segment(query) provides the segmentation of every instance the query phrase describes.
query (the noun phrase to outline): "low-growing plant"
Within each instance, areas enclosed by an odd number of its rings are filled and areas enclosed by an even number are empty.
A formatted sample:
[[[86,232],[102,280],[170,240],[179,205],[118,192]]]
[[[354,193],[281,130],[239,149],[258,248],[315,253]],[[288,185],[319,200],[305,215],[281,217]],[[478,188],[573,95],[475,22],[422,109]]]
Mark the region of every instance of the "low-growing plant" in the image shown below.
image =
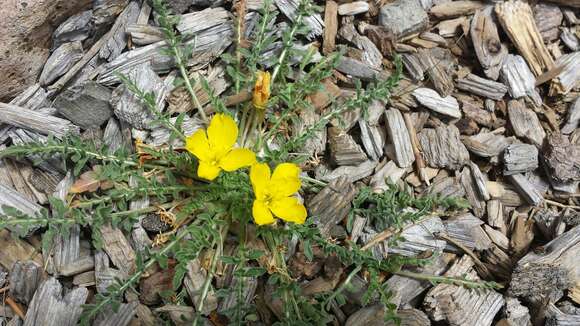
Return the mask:
[[[204,258],[207,276],[193,304],[197,312],[193,324],[198,326],[219,265],[230,265],[233,269],[231,286],[216,291],[222,297],[234,295],[236,304],[222,312],[233,325],[244,325],[255,318],[254,308],[243,299],[244,284],[251,278],[266,279],[283,303],[283,312],[277,323],[281,325],[322,325],[332,321],[331,306],[345,304],[344,292],[355,275],[363,272],[368,282],[365,303],[381,301],[389,311],[384,316],[396,320],[395,307],[390,301],[390,291],[382,281],[384,275],[400,273],[403,265],[426,265],[430,260],[393,255],[379,260],[369,251],[352,242],[340,242],[321,235],[298,196],[303,182],[318,188],[326,184],[308,177],[297,164],[307,158],[298,152],[304,143],[333,120],[350,110],[365,108],[374,100],[386,101],[401,76],[401,63],[395,59],[396,69],[390,78],[357,86],[356,95],[342,101],[334,101],[316,123],[297,134],[286,132],[299,118],[300,110],[314,110],[307,96],[321,90],[322,80],[330,77],[340,58],[339,52],[314,61],[313,50],[297,50],[295,40],[309,31],[303,19],[320,9],[307,0],[301,0],[292,26],[278,39],[273,26],[278,13],[271,9],[272,0],[265,0],[256,29],[249,39],[244,38],[244,9],[237,8],[235,51],[224,57],[233,93],[250,92],[253,98],[232,108],[226,107],[223,97],[216,96],[205,80],[192,80],[188,74],[187,61],[191,52],[175,31],[176,17],[171,16],[161,0],[154,0],[154,6],[167,42],[165,52],[173,57],[180,74],[177,85],[186,89],[194,107],[205,126],[188,136],[181,128],[186,114],[174,116],[157,108],[155,94],[142,91],[127,76],[119,75],[124,84],[140,99],[158,123],[172,133],[167,147],[154,147],[137,141],[134,153],[122,148],[113,152],[105,146],[98,147],[73,136],[62,139],[49,138],[44,142],[12,146],[0,152],[0,157],[19,157],[39,162],[57,157],[75,177],[82,177],[73,186],[65,200],[50,198],[50,210],[45,209],[35,216],[29,216],[13,208],[4,207],[0,227],[19,231],[22,236],[42,228],[44,250],[50,251],[53,237],[66,235],[75,224],[91,232],[94,248],[102,249],[101,228],[107,225],[129,232],[143,214],[157,214],[171,229],[156,235],[152,247],[137,253],[135,272],[116,282],[104,293],[98,293],[92,303],[85,305],[81,322],[88,325],[103,308],[119,306],[126,291],[131,290],[153,266],[167,268],[170,257],[174,262],[173,297],[176,303],[188,301],[183,294],[183,281],[192,260]],[[365,216],[378,229],[392,228],[395,232],[437,209],[462,208],[462,201],[433,197],[415,198],[403,190],[390,186],[383,194],[377,194],[363,187],[354,201],[351,215]],[[302,296],[298,280],[289,275],[285,253],[291,248],[292,239],[298,240],[308,259],[313,259],[313,246],[340,260],[348,274],[336,291],[311,297]],[[498,284],[404,272],[406,276],[436,282],[447,282],[477,288],[493,288]],[[261,53],[278,41],[282,44],[271,74],[262,70]],[[210,96],[210,103],[217,114],[206,114],[193,89],[198,82]],[[149,207],[131,209],[131,202],[145,198],[150,201]],[[235,249],[227,254],[224,248],[232,238]],[[297,70],[302,74],[298,80],[290,77]],[[290,61],[296,58],[300,61],[295,67]]]

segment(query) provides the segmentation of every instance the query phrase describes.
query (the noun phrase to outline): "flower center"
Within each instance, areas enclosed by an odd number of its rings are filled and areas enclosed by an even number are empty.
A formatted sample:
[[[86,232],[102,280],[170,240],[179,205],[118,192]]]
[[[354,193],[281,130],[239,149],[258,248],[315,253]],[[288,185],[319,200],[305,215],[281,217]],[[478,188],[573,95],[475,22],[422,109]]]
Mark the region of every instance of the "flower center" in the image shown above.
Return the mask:
[[[266,194],[263,201],[264,201],[265,205],[269,207],[271,204],[273,199],[271,194]]]

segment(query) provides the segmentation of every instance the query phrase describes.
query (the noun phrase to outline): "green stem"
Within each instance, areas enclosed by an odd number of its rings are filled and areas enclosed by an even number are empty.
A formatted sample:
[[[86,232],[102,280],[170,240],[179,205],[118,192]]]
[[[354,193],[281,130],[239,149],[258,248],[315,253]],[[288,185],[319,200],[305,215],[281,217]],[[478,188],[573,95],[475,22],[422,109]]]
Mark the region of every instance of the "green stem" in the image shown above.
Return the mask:
[[[298,29],[298,27],[302,25],[302,21],[304,16],[301,10],[297,10],[298,14],[295,20],[292,28],[285,43],[284,42],[284,47],[282,51],[278,60],[278,63],[273,72],[271,79],[271,84],[274,84],[275,80],[279,73],[281,67],[285,60],[288,54],[288,50],[293,46],[292,41]]]
[[[91,207],[94,205],[126,197],[132,194],[137,194],[141,193],[146,194],[151,194],[170,193],[175,191],[179,191],[198,190],[202,187],[186,186],[174,186],[151,188],[152,187],[143,188],[139,188],[133,189],[128,187],[125,192],[115,196],[105,196],[101,198],[85,201],[82,202],[74,206],[74,208],[78,208]]]
[[[473,281],[459,278],[440,276],[424,274],[406,271],[396,271],[398,272],[393,272],[393,274],[410,278],[427,281],[434,283],[451,283],[455,285],[462,286],[468,288],[490,288],[499,289],[503,288],[503,285],[493,282],[484,282],[477,280]]]
[[[357,265],[349,274],[342,284],[337,290],[333,292],[331,296],[325,300],[325,304],[327,311],[329,308],[329,306],[332,301],[338,295],[343,292],[350,283],[353,277],[362,269],[362,265]]]

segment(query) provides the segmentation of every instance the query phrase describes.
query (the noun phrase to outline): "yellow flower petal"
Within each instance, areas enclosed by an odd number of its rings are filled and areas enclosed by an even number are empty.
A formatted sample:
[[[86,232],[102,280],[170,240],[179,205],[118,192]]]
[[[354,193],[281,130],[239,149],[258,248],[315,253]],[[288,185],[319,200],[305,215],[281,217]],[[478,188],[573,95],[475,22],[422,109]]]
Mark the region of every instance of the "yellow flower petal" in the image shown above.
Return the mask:
[[[276,197],[287,197],[292,195],[298,191],[301,186],[301,182],[299,176],[301,171],[299,167],[295,164],[291,163],[282,163],[277,166],[274,171],[272,175],[270,188]]]
[[[269,99],[270,95],[270,88],[271,76],[269,72],[259,71],[257,75],[256,81],[254,86],[253,95],[253,104],[255,108],[260,109],[264,109]]]
[[[200,160],[209,160],[211,156],[210,146],[207,138],[205,130],[201,129],[191,135],[186,138],[186,143],[185,147],[187,151],[188,151],[194,155]]]
[[[212,119],[209,126],[207,130],[208,140],[211,147],[213,151],[217,152],[221,152],[225,155],[226,154],[225,150],[230,150],[237,141],[238,133],[238,129],[237,125],[233,119],[229,116],[224,114],[216,114]]]
[[[265,163],[257,163],[252,166],[250,172],[250,179],[256,198],[262,198],[264,195],[270,182],[270,170],[269,166]]]
[[[303,224],[306,220],[307,214],[306,208],[299,202],[297,198],[293,197],[287,197],[283,198],[274,200],[270,206],[270,208],[275,215],[285,221],[299,224]]]
[[[221,170],[218,166],[209,163],[205,161],[200,161],[199,163],[198,172],[198,176],[201,178],[211,181],[215,179],[219,174]]]
[[[246,166],[250,166],[256,162],[256,158],[255,153],[250,150],[243,148],[237,148],[232,150],[227,154],[220,160],[220,167],[224,170],[230,172]]]
[[[265,204],[263,201],[255,200],[253,204],[252,214],[255,222],[258,226],[259,225],[271,224],[275,222],[275,220],[272,214],[269,209]]]

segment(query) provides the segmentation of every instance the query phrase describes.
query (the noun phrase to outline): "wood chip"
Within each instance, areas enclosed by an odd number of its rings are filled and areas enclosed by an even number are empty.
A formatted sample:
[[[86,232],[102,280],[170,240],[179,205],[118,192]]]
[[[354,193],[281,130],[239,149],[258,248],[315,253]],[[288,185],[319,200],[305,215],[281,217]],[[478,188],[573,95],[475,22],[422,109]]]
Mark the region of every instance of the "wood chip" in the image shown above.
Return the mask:
[[[79,129],[69,121],[64,119],[55,117],[50,115],[9,104],[0,103],[0,122],[2,122],[21,128],[29,129],[44,135],[53,135],[58,138],[62,138],[69,134],[79,134]]]
[[[478,10],[473,17],[471,24],[470,35],[473,41],[473,45],[478,59],[487,77],[493,80],[497,80],[505,58],[508,53],[507,48],[500,40],[495,16],[491,7],[482,10]]]
[[[42,283],[36,292],[28,308],[23,326],[47,325],[45,326],[71,326],[76,325],[83,310],[82,306],[85,302],[88,296],[88,290],[85,288],[78,288],[68,292],[63,297],[63,290],[62,286],[58,280],[54,278],[50,278]]]
[[[335,51],[336,45],[335,46],[336,37],[338,29],[338,6],[336,1],[328,0],[330,1],[326,1],[325,8],[324,24],[323,45],[323,54],[329,54]]]
[[[362,149],[354,140],[350,135],[339,128],[335,127],[329,127],[328,132],[329,144],[331,156],[334,162],[339,166],[348,165],[357,165],[366,161],[367,157]]]
[[[503,63],[501,70],[501,74],[502,78],[508,87],[509,94],[515,99],[526,97],[530,98],[537,106],[541,106],[542,100],[539,94],[535,88],[536,79],[530,70],[522,56],[508,54]]]
[[[502,295],[493,290],[486,290],[479,292],[472,291],[463,287],[449,284],[439,284],[428,292],[424,300],[424,306],[431,319],[435,321],[444,321],[452,325],[491,325],[497,312],[500,310],[504,303]],[[472,260],[469,256],[465,255],[446,272],[444,276],[459,277],[465,277],[472,280],[478,280],[479,278],[473,268],[474,264]]]
[[[461,112],[459,109],[459,104],[457,100],[452,96],[442,97],[435,91],[431,89],[427,88],[416,88],[413,92],[414,97],[423,105],[433,111],[441,114],[455,118],[461,118]]]
[[[535,112],[530,109],[526,108],[524,104],[520,101],[511,100],[508,104],[508,108],[509,120],[516,136],[520,137],[528,141],[537,146],[541,146],[546,135]]]
[[[563,14],[561,10],[558,6],[550,4],[538,3],[534,8],[534,17],[536,24],[543,39],[546,43],[554,41],[558,39],[560,32],[560,26],[562,22],[563,18]]]
[[[12,297],[22,303],[27,304],[32,300],[34,294],[41,282],[43,277],[43,267],[36,262],[28,260],[29,261],[17,261],[13,266],[10,272],[10,293]]]
[[[434,6],[430,9],[430,14],[440,19],[444,19],[457,17],[461,16],[470,15],[474,13],[478,10],[483,8],[484,4],[478,1],[453,1],[453,3],[449,2],[445,2],[438,4]]]
[[[542,149],[543,161],[546,172],[551,179],[557,182],[563,182],[580,181],[580,145],[572,145],[567,137],[560,134],[551,134],[546,140]]]
[[[103,248],[107,253],[115,266],[124,272],[127,276],[132,274],[135,270],[136,266],[136,256],[133,249],[120,229],[114,229],[109,225],[103,225],[100,229],[103,242]]]
[[[473,74],[468,74],[465,78],[461,78],[457,80],[456,86],[458,88],[483,97],[498,100],[502,99],[508,89],[504,84],[493,81],[488,79],[482,78]]]
[[[410,136],[401,113],[399,110],[393,108],[385,111],[385,115],[386,127],[389,135],[389,139],[394,146],[395,156],[395,161],[399,167],[404,168],[411,166],[415,159],[413,152]]]
[[[510,38],[520,53],[527,61],[533,73],[538,76],[552,68],[554,64],[554,61],[544,44],[542,37],[534,20],[533,14],[529,4],[521,1],[511,1],[496,4],[495,11],[504,30]]]
[[[540,205],[544,200],[543,196],[539,193],[537,189],[532,185],[524,175],[520,174],[509,175],[509,179],[516,188],[518,192],[522,195],[529,204],[536,206]]]
[[[43,86],[49,85],[59,77],[66,73],[74,64],[82,58],[83,52],[82,44],[79,40],[74,42],[66,43],[57,48],[52,54],[47,61],[40,76],[39,83]]]
[[[369,9],[369,4],[365,1],[355,1],[348,3],[344,3],[338,6],[338,14],[341,15],[355,15],[367,12]]]
[[[503,174],[505,175],[509,175],[531,171],[535,170],[538,166],[538,150],[536,146],[525,144],[512,144],[506,148],[503,154],[504,169]]]
[[[398,0],[381,7],[379,15],[378,23],[386,28],[395,35],[395,37],[400,38],[426,29],[429,23],[429,17],[425,11],[417,0],[405,1],[407,0]]]
[[[447,168],[455,170],[459,169],[469,161],[469,154],[466,148],[460,141],[458,129],[455,126],[451,125],[449,126],[442,126],[435,129],[425,129],[419,134],[419,138],[424,155],[428,164],[433,167],[442,168]]]
[[[348,214],[350,210],[350,203],[356,194],[356,190],[350,181],[345,177],[339,177],[332,181],[315,196],[311,201],[306,204],[311,215],[315,217],[315,223],[320,229],[322,234],[328,234],[331,228],[343,220]]]
[[[304,23],[310,27],[310,31],[308,34],[308,38],[311,39],[315,38],[317,36],[322,35],[324,27],[324,23],[320,15],[316,13],[316,14],[303,18]],[[299,4],[299,0],[274,0],[276,4],[282,13],[291,20],[294,21]]]

